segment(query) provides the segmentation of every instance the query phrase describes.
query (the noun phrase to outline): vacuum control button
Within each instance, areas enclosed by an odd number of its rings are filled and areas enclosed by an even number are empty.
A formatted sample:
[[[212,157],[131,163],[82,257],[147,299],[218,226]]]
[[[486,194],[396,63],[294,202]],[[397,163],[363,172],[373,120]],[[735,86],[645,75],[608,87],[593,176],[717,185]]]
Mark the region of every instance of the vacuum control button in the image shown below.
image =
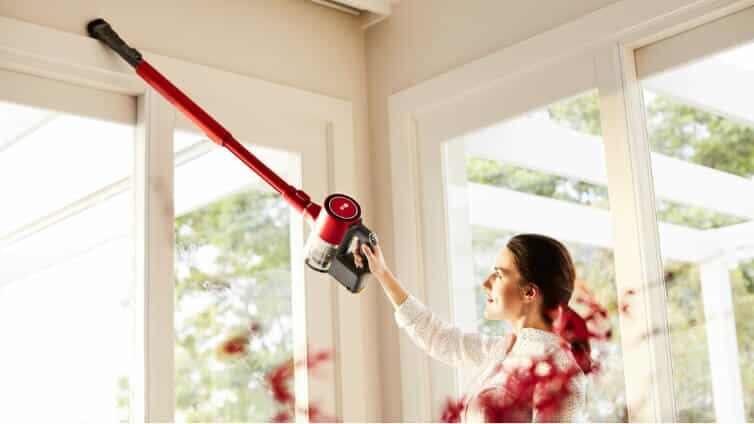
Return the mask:
[[[342,219],[346,220],[355,218],[358,214],[358,208],[354,202],[347,198],[342,196],[333,196],[328,203],[329,208],[333,214]]]

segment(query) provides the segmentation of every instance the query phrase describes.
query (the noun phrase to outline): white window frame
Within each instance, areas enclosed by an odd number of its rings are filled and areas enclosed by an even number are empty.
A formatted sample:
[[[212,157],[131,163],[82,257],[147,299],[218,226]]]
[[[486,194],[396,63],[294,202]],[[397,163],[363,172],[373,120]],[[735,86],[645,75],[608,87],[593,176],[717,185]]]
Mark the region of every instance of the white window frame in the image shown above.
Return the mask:
[[[737,0],[620,0],[597,11],[390,96],[389,117],[392,184],[403,189],[393,191],[393,212],[396,259],[395,270],[409,290],[441,317],[468,326],[470,317],[453,317],[452,280],[467,279],[471,273],[468,207],[464,206],[463,167],[456,158],[463,158],[463,149],[457,145],[443,146],[444,142],[475,130],[597,87],[599,94],[613,233],[618,300],[631,306],[632,318],[620,317],[626,385],[627,402],[630,421],[676,421],[676,415],[666,305],[653,185],[641,90],[637,77],[634,50],[688,30],[751,6],[754,2]],[[400,339],[402,407],[404,421],[437,421],[445,399],[458,384],[456,372],[430,359],[403,333]],[[672,56],[673,65],[690,60],[719,48],[744,39],[719,34],[701,46]],[[624,297],[628,290],[635,290],[636,296]]]
[[[96,40],[0,16],[0,69],[132,96],[136,99],[137,123],[133,185],[134,197],[134,245],[135,292],[137,299],[135,369],[132,379],[132,422],[174,422],[173,244],[173,133],[176,128],[197,130],[159,95],[145,84],[128,64]],[[301,167],[303,175],[291,184],[304,190],[319,204],[331,192],[347,193],[358,199],[364,195],[357,190],[352,106],[351,102],[159,55],[141,50],[144,57],[231,131],[238,139],[292,152],[290,166]],[[365,371],[361,358],[366,357],[363,328],[368,324],[361,302],[326,274],[305,271],[302,252],[292,251],[294,285],[294,335],[298,338],[305,334],[305,341],[311,350],[328,349],[335,353],[333,380],[311,379],[297,374],[296,392],[302,405],[313,399],[326,412],[350,421],[368,421],[366,405],[369,399],[365,384]],[[292,246],[302,246],[310,231],[298,214],[292,211],[291,228]],[[295,359],[304,359],[306,346],[296,346]],[[37,99],[43,103],[46,93],[37,93]],[[75,98],[59,100],[75,104]],[[306,422],[306,417],[298,415],[297,420]]]

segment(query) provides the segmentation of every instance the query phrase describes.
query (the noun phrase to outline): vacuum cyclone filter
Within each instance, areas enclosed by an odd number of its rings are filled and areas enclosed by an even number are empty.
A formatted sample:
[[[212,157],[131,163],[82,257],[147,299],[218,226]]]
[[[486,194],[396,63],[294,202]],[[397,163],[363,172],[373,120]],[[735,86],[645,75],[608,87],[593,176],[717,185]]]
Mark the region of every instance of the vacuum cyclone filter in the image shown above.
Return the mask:
[[[312,232],[307,241],[304,251],[309,253],[304,262],[312,269],[322,272],[327,272],[329,269],[338,246],[326,242],[320,238],[316,233]]]

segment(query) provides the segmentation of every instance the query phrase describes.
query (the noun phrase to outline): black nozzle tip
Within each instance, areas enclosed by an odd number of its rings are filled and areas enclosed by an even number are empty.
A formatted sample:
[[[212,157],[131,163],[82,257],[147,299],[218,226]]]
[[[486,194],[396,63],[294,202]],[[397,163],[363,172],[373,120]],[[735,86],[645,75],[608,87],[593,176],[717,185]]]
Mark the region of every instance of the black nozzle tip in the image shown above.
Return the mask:
[[[94,38],[98,38],[95,32],[94,33],[95,28],[101,25],[105,25],[109,26],[109,24],[103,19],[99,18],[89,22],[87,25],[87,31],[90,36]]]

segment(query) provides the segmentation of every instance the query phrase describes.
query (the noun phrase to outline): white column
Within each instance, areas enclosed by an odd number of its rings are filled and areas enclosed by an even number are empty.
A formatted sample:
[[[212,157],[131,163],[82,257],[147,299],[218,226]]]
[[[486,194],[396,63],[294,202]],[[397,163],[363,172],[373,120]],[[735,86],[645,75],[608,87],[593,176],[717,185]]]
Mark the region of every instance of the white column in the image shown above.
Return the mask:
[[[728,260],[718,258],[700,264],[700,275],[704,307],[705,321],[716,416],[718,422],[745,422],[745,415],[742,386],[736,335],[736,326],[732,300]]]
[[[138,98],[133,180],[134,218],[134,283],[133,287],[135,360],[131,386],[132,400],[132,422],[172,422],[174,410],[174,283],[173,276],[174,242],[174,210],[173,187],[174,167],[173,138],[175,109],[151,88]]]

